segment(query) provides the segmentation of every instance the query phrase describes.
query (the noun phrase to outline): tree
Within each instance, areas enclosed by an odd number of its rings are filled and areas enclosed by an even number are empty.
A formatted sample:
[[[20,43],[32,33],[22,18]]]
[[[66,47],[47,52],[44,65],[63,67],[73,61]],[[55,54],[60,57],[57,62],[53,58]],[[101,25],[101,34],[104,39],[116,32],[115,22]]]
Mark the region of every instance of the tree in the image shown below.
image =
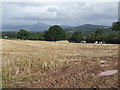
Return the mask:
[[[28,32],[25,30],[24,29],[20,29],[18,33],[17,34],[17,38],[23,40],[30,38],[29,37],[29,32]]]
[[[98,41],[104,41],[104,29],[100,28],[98,28],[95,32],[95,40]]]
[[[42,33],[38,32],[32,32],[31,34],[30,32],[29,39],[30,40],[43,40],[43,36]]]
[[[44,36],[45,40],[48,41],[52,41],[65,40],[66,38],[66,31],[65,33],[64,29],[57,25],[53,25],[55,26],[51,26],[48,31],[45,31]]]
[[[17,32],[9,31],[11,32],[4,31],[6,32],[2,32],[2,38],[8,39],[17,39]],[[6,38],[6,37],[7,37],[8,38]]]
[[[95,31],[96,35],[96,36],[101,35],[105,32],[104,31],[102,28],[99,28]]]
[[[120,44],[120,33],[116,33],[115,32],[108,34],[106,38],[106,43],[119,44]]]
[[[96,33],[95,32],[91,32],[91,33],[87,35],[87,37],[86,41],[89,43],[94,43],[96,38],[95,34],[96,36]]]
[[[79,43],[82,41],[83,37],[82,33],[79,31],[75,31],[72,36],[69,40],[70,42],[74,42]]]
[[[120,32],[120,21],[116,21],[118,22],[113,22],[111,29],[116,32]]]

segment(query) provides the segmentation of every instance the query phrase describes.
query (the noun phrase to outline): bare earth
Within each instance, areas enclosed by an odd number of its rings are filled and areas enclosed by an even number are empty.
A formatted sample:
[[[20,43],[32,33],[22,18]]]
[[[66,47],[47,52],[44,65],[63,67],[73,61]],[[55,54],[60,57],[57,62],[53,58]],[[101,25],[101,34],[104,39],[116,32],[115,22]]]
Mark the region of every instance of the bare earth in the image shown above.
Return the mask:
[[[118,73],[106,76],[100,76],[99,74],[102,72],[109,70],[118,70],[118,45],[108,44],[89,44],[73,43],[69,43],[65,41],[57,42],[34,41],[30,41],[26,40],[25,41],[19,40],[2,40],[2,63],[3,87],[12,87],[16,88],[20,87],[35,88],[43,88],[41,87],[48,88],[116,88],[119,86],[118,83]]]

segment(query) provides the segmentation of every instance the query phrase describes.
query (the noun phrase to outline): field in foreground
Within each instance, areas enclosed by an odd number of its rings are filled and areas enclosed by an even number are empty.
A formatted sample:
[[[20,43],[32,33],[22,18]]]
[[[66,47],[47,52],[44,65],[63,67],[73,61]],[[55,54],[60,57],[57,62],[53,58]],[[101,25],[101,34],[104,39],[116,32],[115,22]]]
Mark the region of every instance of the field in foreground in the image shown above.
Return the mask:
[[[112,75],[104,76],[102,76],[98,75],[102,72],[109,70],[117,70],[118,68],[118,45],[108,44],[83,44],[77,43],[59,42],[55,42],[35,41],[30,41],[24,40],[26,41],[18,40],[2,40],[2,70],[3,88],[6,87],[12,87],[16,88],[17,87],[38,88],[44,87],[49,88],[75,88],[73,87],[82,88],[112,88],[118,87],[118,73],[116,73]]]

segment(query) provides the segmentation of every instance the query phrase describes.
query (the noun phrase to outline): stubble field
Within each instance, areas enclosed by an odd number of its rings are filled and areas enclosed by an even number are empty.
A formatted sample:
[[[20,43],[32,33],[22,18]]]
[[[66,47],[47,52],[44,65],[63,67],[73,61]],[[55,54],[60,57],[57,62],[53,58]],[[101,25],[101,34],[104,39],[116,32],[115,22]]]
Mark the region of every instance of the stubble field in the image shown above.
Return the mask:
[[[102,72],[109,70],[118,70],[118,46],[120,45],[106,44],[91,44],[71,43],[66,42],[68,41],[54,42],[39,41],[17,40],[6,40],[2,39],[2,69],[2,74],[3,88],[8,87],[16,88],[21,87],[26,88],[24,87],[31,88],[43,88],[41,87],[50,88],[101,88],[115,88],[119,86],[118,83],[118,73],[106,76],[100,76],[99,74]]]

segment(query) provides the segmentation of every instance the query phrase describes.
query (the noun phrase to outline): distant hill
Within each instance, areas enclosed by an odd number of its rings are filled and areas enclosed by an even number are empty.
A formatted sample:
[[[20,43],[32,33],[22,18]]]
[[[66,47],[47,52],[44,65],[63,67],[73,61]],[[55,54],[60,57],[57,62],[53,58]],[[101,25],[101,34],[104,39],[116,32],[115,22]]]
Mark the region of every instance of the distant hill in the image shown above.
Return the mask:
[[[103,28],[105,31],[105,33],[108,33],[112,31],[110,27],[111,26],[105,26],[99,25],[87,24],[83,24],[85,25],[80,25],[78,26],[65,28],[66,31],[73,32],[75,30],[79,30],[83,32],[84,33],[88,33],[96,31],[96,29],[101,28]]]
[[[29,31],[39,31],[48,30],[50,26],[51,26],[53,25],[49,25],[41,23],[36,23],[38,24],[28,25],[3,25],[2,28],[3,31],[18,31],[22,28],[23,29],[25,29]],[[60,24],[61,27],[65,29],[65,28],[69,28],[69,26],[61,25]]]
[[[48,30],[50,26],[51,26],[53,25],[49,25],[41,23],[36,23],[38,24],[28,25],[3,25],[2,28],[3,31],[19,31],[22,27],[22,29],[26,29],[28,31],[41,31]],[[110,29],[110,26],[94,25],[92,24],[83,24],[85,25],[72,26],[58,25],[60,26],[66,30],[66,31],[71,32],[76,31],[74,30],[79,30],[83,32],[84,33],[94,32],[97,28],[104,28],[106,33],[113,31]]]
[[[3,31],[19,31],[21,29],[26,29],[28,31],[39,31],[46,30],[51,26],[49,25],[44,24],[40,23],[36,23],[38,24],[28,25],[3,25],[2,28]]]

